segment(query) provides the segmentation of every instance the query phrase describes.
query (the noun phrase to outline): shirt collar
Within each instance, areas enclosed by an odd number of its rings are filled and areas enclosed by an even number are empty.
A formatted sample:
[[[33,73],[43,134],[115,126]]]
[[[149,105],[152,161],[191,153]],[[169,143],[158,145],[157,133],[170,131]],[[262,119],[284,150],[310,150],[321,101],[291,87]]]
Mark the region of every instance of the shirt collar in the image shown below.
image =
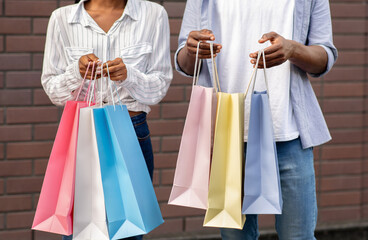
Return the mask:
[[[68,18],[68,23],[80,23],[84,26],[88,26],[90,25],[84,9],[84,5],[83,5],[86,0],[81,0],[79,3],[74,5]],[[128,0],[124,10],[124,11],[123,15],[116,21],[120,21],[124,18],[125,14],[134,20],[138,20],[140,17],[139,5],[141,0]]]

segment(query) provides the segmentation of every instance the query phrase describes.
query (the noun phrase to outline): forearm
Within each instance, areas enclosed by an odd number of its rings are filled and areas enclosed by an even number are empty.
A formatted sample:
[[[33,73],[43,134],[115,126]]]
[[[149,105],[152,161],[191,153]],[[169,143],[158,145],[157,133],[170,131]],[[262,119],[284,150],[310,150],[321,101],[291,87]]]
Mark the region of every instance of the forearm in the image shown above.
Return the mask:
[[[186,46],[184,46],[179,52],[177,57],[177,61],[179,66],[182,71],[189,75],[194,75],[194,72],[195,58],[189,54],[188,50]]]
[[[327,66],[328,58],[327,54],[323,47],[315,45],[307,46],[297,42],[290,40],[292,44],[293,49],[292,53],[289,59],[291,63],[297,66],[303,70],[308,73],[318,74],[324,72]]]

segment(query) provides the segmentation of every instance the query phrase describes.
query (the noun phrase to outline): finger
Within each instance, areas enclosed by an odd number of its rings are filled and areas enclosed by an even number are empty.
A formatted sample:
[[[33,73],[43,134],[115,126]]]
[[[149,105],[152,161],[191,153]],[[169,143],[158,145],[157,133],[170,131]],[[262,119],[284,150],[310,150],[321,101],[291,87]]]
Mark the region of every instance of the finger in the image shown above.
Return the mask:
[[[263,34],[263,35],[259,41],[257,42],[262,43],[263,43],[269,40],[271,40],[271,41],[275,39],[278,35],[278,34],[274,32],[271,32],[267,33]]]
[[[109,66],[108,69],[110,76],[113,73],[123,69],[126,68],[125,65],[126,64],[121,63],[118,65],[114,65],[110,67],[110,65],[107,66]],[[105,66],[104,70],[103,68],[103,73],[106,74],[107,72],[107,67]]]
[[[199,55],[198,58],[201,59],[210,59],[211,57],[211,55]],[[214,54],[214,57],[218,56],[216,55],[218,54]]]
[[[209,55],[212,53],[210,52],[212,51],[208,50],[199,49],[198,54],[201,55]],[[196,55],[197,52],[197,48],[189,47],[188,48],[189,53],[193,54],[191,55]],[[214,52],[213,50],[214,54],[218,53],[221,51],[219,50],[214,50]]]
[[[202,31],[194,31],[190,32],[189,37],[189,38],[193,38],[198,41],[213,41],[215,40],[215,36],[213,35],[212,31],[208,30],[204,30]]]
[[[95,54],[91,53],[92,54],[88,54],[86,55],[90,62],[91,60],[92,62],[95,61],[97,62],[99,59]]]
[[[114,78],[119,76],[122,75],[126,74],[128,72],[126,70],[122,69],[119,70],[115,72],[110,74],[110,78]]]

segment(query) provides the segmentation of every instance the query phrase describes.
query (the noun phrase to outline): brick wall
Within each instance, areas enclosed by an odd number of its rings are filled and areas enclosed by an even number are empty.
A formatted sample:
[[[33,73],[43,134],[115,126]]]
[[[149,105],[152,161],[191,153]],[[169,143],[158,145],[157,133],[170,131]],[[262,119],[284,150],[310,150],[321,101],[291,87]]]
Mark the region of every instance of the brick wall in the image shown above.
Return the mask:
[[[40,232],[32,232],[30,228],[48,158],[56,131],[61,110],[51,104],[41,87],[40,80],[46,29],[49,15],[56,8],[72,1],[50,0],[0,0],[0,240],[25,240],[60,239],[56,236]],[[319,228],[334,228],[343,224],[358,225],[368,221],[368,83],[367,55],[368,37],[368,0],[331,0],[335,44],[339,50],[339,59],[333,70],[325,77],[311,80],[324,112],[333,137],[331,142],[315,149],[315,164],[317,179],[319,214]],[[152,237],[170,234],[178,236],[198,233],[203,234],[217,233],[217,229],[201,228],[204,211],[171,206],[166,204],[170,192],[179,144],[191,90],[191,81],[174,72],[174,79],[168,94],[160,104],[153,107],[149,119],[155,156],[154,184],[164,217],[166,222],[151,234]],[[170,18],[171,38],[171,51],[175,51],[183,12],[185,7],[185,1],[159,1],[167,10]],[[273,228],[273,216],[262,216],[260,221],[261,229]]]

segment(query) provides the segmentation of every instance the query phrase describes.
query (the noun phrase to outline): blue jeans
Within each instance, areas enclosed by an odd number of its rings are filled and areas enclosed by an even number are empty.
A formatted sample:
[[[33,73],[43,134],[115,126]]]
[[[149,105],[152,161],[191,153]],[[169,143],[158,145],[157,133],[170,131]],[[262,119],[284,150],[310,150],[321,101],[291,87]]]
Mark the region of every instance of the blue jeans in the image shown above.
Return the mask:
[[[277,142],[276,145],[278,157],[283,203],[282,215],[275,215],[276,229],[280,240],[315,240],[314,233],[317,220],[317,208],[315,184],[315,179],[312,148],[302,149],[300,138],[294,140],[285,142]],[[257,215],[247,215],[245,224],[243,230],[231,229],[221,229],[221,235],[223,240],[255,240],[259,238],[258,223],[258,219]]]
[[[137,137],[144,156],[151,179],[152,181],[154,167],[153,152],[151,141],[150,134],[146,119],[146,113],[142,113],[140,114],[135,116],[131,118],[132,122],[134,126]],[[124,238],[124,240],[139,240],[143,239],[143,236],[136,236],[128,238]],[[70,236],[63,236],[62,240],[72,240],[72,235]]]

